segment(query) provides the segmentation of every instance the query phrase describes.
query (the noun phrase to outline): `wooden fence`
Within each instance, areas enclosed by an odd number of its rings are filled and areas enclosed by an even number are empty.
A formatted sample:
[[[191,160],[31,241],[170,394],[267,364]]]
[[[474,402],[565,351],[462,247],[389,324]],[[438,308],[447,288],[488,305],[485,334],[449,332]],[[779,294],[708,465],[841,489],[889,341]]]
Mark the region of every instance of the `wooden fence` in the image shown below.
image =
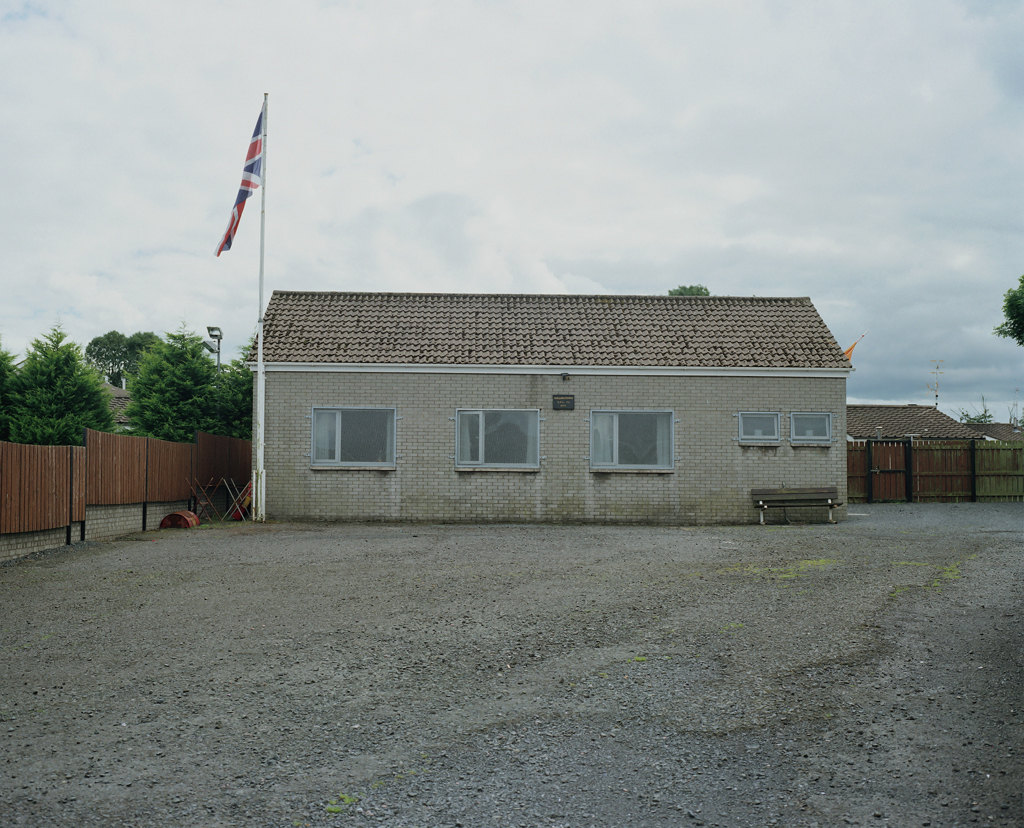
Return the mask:
[[[907,440],[870,440],[848,443],[848,502],[975,502],[1024,501],[1024,443],[977,440],[947,441]]]
[[[252,473],[252,457],[251,442],[234,438],[219,436],[198,432],[196,444],[196,455],[197,461],[195,477],[198,482],[205,485],[212,481],[216,483],[223,479],[232,481],[238,486],[243,486],[250,480]]]
[[[86,463],[85,448],[76,446],[35,446],[0,442],[0,534],[11,534],[60,527],[85,519],[86,501]]]
[[[150,438],[111,434],[85,429],[85,446],[35,446],[0,442],[0,535],[53,529],[86,520],[86,506],[187,501],[194,493],[196,485],[208,486],[228,479],[243,487],[251,476],[251,441],[198,432],[194,443],[180,444]]]

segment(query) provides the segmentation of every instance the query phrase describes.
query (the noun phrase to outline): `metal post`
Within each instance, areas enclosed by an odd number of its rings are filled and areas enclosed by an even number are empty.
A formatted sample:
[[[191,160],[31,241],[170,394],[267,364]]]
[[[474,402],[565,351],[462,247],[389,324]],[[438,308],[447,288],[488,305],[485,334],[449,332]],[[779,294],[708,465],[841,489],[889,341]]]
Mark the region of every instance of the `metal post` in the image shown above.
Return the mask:
[[[266,520],[265,497],[265,475],[264,452],[265,422],[265,370],[263,353],[264,313],[264,268],[265,212],[267,169],[268,93],[265,93],[262,120],[261,159],[261,210],[258,325],[257,334],[258,344],[257,400],[256,469],[256,484],[254,494],[256,505],[256,519],[262,522]]]

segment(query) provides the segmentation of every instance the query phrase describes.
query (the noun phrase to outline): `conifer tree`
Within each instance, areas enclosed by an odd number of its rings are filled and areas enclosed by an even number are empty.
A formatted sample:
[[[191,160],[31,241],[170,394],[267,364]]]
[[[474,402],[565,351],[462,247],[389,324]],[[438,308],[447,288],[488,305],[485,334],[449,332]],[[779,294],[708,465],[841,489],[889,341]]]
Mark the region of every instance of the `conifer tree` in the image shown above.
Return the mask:
[[[132,433],[177,442],[192,442],[196,430],[214,433],[221,431],[216,417],[214,387],[217,369],[205,350],[201,337],[183,328],[165,335],[165,341],[156,341],[141,356],[137,375],[129,379],[130,401],[125,412],[131,423]]]
[[[10,411],[10,386],[15,373],[14,355],[0,347],[0,441],[9,441],[9,432],[8,423]]]
[[[109,395],[103,388],[103,379],[99,372],[86,364],[82,350],[78,345],[68,340],[58,324],[43,338],[34,340],[23,365],[13,376],[9,384],[9,437],[12,442],[45,445],[82,445],[84,428],[113,432],[114,422],[109,405]]]
[[[253,406],[253,392],[254,380],[253,373],[245,362],[249,350],[247,346],[241,356],[224,366],[217,383],[219,402],[220,429],[217,433],[242,439],[252,439]]]

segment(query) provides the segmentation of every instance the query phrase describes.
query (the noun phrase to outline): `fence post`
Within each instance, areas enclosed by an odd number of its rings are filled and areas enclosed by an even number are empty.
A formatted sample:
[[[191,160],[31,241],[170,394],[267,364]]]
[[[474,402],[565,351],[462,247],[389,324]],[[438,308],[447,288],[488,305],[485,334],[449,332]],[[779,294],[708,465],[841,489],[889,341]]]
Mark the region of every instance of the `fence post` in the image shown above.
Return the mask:
[[[83,426],[82,433],[82,444],[85,449],[84,459],[86,472],[85,477],[85,514],[83,514],[83,518],[81,526],[81,540],[85,542],[86,534],[86,526],[88,514],[89,463],[88,429]]]
[[[909,437],[905,444],[905,465],[906,469],[905,478],[906,502],[910,503],[914,502],[913,458],[913,437]]]
[[[145,474],[144,483],[144,496],[142,512],[142,532],[147,531],[147,520],[149,496],[148,494],[149,472],[149,454],[151,438],[146,436],[146,448],[144,474]]]
[[[72,541],[72,527],[74,511],[74,455],[73,446],[68,445],[68,492],[69,496],[68,501],[68,523],[66,533],[66,545],[71,545]]]
[[[873,503],[873,474],[872,441],[869,437],[866,442],[866,463],[867,467],[866,482],[866,502],[869,504]]]
[[[971,502],[977,502],[977,468],[976,445],[976,440],[972,438],[970,442],[971,481]]]
[[[190,482],[194,492],[196,487],[199,462],[199,431],[197,428],[194,432],[191,454],[191,472],[192,478]],[[190,498],[190,510],[194,511],[198,511],[198,496],[194,494]]]

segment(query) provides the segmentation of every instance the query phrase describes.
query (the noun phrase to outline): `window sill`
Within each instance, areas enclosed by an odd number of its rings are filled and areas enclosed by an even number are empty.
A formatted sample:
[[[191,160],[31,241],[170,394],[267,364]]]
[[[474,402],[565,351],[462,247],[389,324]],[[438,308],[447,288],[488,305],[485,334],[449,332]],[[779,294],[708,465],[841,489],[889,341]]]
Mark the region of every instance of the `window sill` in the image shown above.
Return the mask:
[[[755,447],[771,447],[776,448],[782,445],[782,441],[763,441],[743,440],[739,440],[738,443],[740,446]]]
[[[501,472],[524,473],[540,473],[541,467],[510,467],[488,466],[455,466],[454,470],[459,473]]]
[[[794,447],[811,447],[828,448],[832,445],[831,441],[813,442],[799,442],[791,441],[791,445]]]
[[[650,469],[636,468],[590,467],[591,473],[600,474],[674,474],[676,469]]]
[[[397,465],[370,465],[366,466],[352,465],[334,465],[310,464],[309,468],[314,471],[396,471]]]

